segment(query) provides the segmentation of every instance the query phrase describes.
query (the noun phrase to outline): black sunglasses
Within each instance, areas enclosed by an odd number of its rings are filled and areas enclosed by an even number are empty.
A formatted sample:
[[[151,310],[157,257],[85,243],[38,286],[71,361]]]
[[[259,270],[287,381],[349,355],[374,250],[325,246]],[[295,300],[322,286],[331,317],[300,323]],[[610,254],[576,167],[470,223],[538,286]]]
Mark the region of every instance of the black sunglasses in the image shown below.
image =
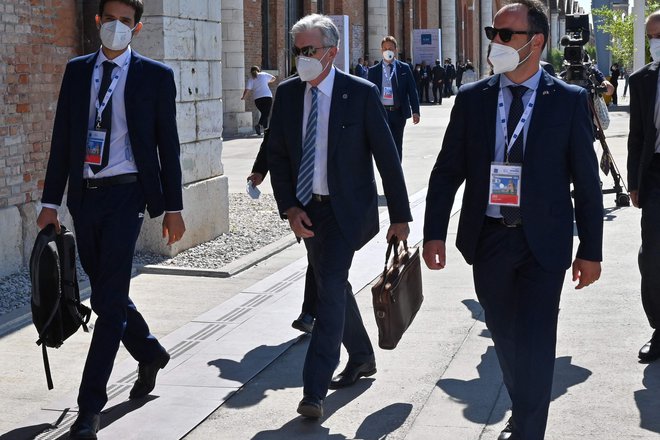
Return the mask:
[[[298,56],[302,55],[307,57],[311,57],[315,55],[317,50],[324,49],[332,47],[333,46],[327,46],[315,47],[311,45],[300,48],[296,47],[297,46],[292,47],[292,52],[294,56]]]
[[[484,28],[487,38],[491,41],[495,39],[499,33],[500,39],[504,42],[509,42],[514,34],[531,35],[535,33],[530,31],[514,31],[506,28],[502,29],[498,29],[490,26]]]

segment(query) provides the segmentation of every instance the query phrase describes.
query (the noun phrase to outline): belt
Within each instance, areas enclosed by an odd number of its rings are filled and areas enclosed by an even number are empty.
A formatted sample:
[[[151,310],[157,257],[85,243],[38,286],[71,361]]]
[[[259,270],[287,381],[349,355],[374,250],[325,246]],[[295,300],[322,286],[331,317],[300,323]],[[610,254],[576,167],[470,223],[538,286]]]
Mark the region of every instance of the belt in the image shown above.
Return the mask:
[[[134,183],[138,181],[138,173],[133,173],[131,174],[124,174],[113,176],[99,178],[89,179],[83,179],[83,187],[86,189],[95,189],[109,187],[117,185],[125,184]]]
[[[487,216],[486,217],[486,223],[489,224],[494,224],[504,226],[508,228],[515,228],[522,227],[522,223],[510,224],[506,223],[504,218],[498,218]]]
[[[396,111],[400,109],[400,106],[390,105],[384,105],[385,110],[390,111]]]
[[[326,202],[330,201],[330,196],[328,195],[312,194],[312,200],[318,202]]]

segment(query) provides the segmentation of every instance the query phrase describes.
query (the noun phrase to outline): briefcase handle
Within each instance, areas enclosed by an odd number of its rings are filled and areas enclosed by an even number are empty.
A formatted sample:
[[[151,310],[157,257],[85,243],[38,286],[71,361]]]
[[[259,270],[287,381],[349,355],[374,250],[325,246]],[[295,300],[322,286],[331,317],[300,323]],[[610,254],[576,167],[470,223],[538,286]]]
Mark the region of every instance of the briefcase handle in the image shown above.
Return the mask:
[[[387,268],[388,262],[392,253],[392,250],[394,250],[394,254],[393,261],[394,265],[399,265],[399,241],[396,236],[392,236],[388,243],[388,247],[386,253],[384,268],[384,273],[387,273]],[[408,252],[407,240],[403,240],[404,250]]]

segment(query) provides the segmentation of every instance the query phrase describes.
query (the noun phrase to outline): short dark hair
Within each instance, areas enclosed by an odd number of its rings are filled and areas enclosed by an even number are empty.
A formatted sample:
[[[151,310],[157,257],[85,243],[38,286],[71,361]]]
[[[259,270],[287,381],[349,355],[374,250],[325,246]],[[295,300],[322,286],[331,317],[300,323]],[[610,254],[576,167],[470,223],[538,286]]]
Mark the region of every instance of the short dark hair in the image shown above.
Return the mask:
[[[136,25],[140,20],[144,11],[144,6],[142,0],[101,0],[99,4],[99,11],[98,13],[99,17],[103,17],[104,9],[105,4],[111,1],[117,1],[131,7],[135,10],[134,21]]]
[[[546,6],[541,1],[537,0],[514,0],[507,4],[511,5],[520,4],[528,8],[528,12],[527,16],[528,20],[528,31],[534,33],[541,33],[544,37],[544,43],[542,49],[544,48],[547,43],[549,32],[549,23]]]

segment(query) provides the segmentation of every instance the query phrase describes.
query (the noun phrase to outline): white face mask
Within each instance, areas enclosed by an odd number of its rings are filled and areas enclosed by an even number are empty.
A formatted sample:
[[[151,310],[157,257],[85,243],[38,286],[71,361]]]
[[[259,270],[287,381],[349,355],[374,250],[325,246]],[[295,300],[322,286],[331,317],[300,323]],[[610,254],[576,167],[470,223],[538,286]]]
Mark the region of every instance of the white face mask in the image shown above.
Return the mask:
[[[650,53],[652,58],[652,60],[656,62],[660,61],[660,39],[656,38],[653,38],[649,40]]]
[[[296,66],[298,74],[301,80],[307,82],[315,80],[323,71],[327,66],[322,66],[321,61],[315,58],[314,58],[301,55],[296,58]],[[323,55],[322,60],[330,49],[329,47]]]
[[[531,43],[534,37],[533,37],[523,46],[517,50],[509,46],[497,43],[491,43],[490,53],[488,59],[493,67],[493,73],[496,74],[509,72],[515,70],[518,66],[526,61],[531,55],[531,53],[521,61],[519,58],[519,51]]]
[[[124,49],[128,46],[132,39],[132,32],[135,28],[131,29],[127,25],[115,19],[114,21],[103,23],[100,29],[100,36],[103,46],[111,50],[119,51]]]
[[[386,50],[382,52],[383,59],[388,62],[392,61],[393,60],[395,55],[393,51],[389,50]]]

